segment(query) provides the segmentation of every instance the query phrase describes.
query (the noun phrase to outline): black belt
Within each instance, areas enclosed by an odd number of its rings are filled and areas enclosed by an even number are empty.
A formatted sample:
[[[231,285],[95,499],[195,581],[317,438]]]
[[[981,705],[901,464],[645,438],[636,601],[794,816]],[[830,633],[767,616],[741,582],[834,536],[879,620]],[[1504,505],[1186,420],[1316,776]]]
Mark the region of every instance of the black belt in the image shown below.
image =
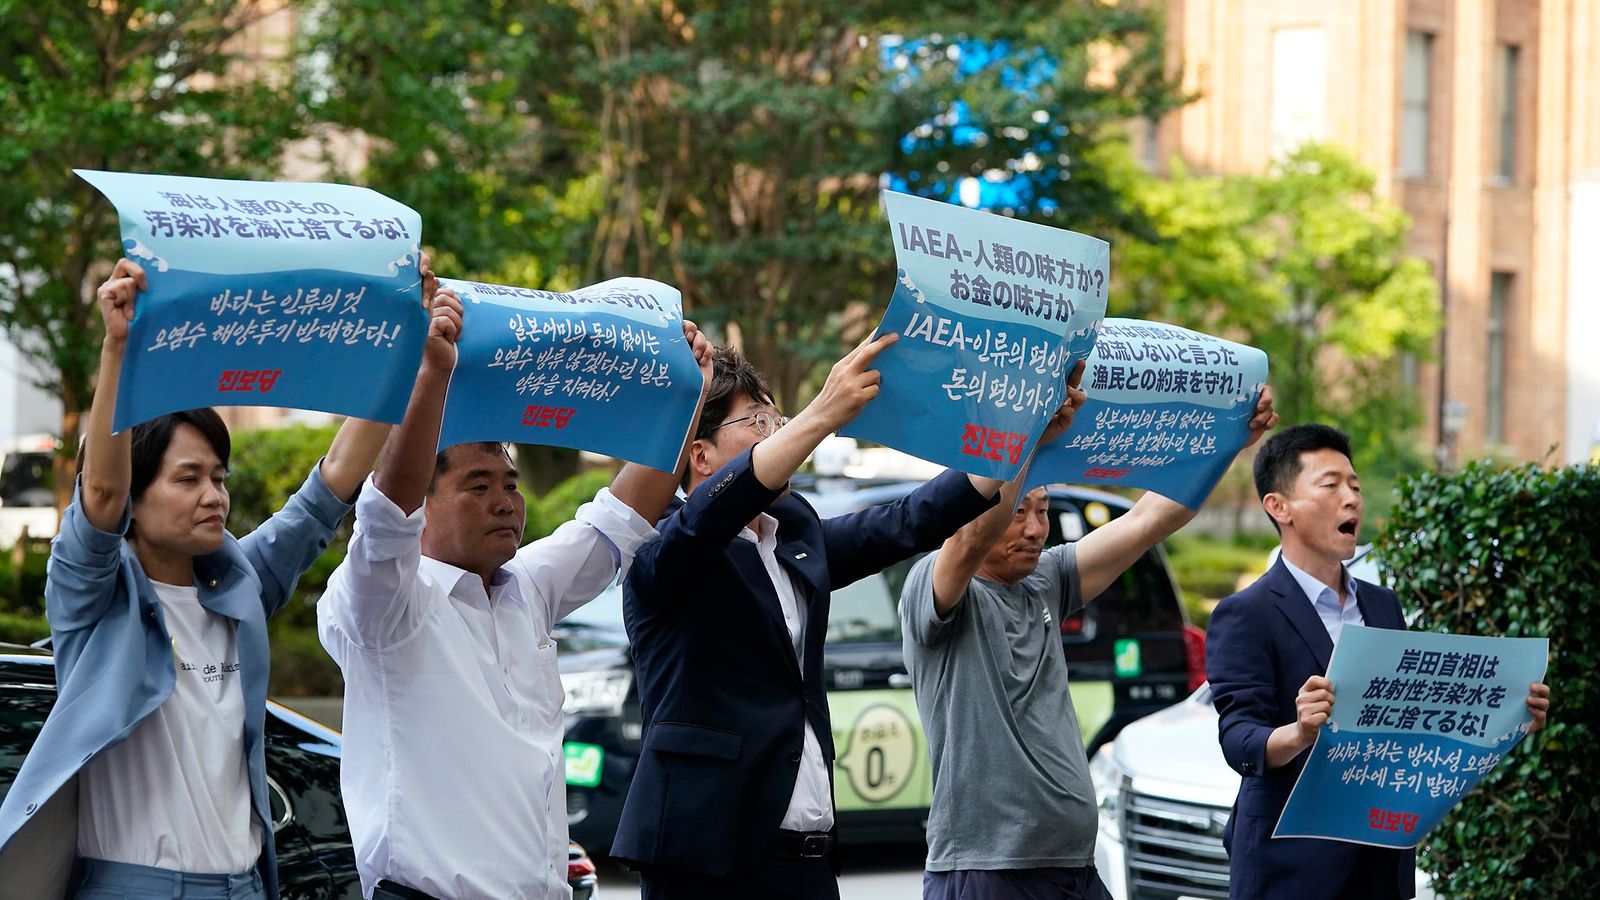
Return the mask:
[[[779,853],[804,859],[824,859],[833,851],[835,836],[830,832],[803,832],[779,829],[775,846]]]
[[[386,879],[379,881],[375,887],[372,900],[438,900],[433,896],[412,888],[411,888]]]

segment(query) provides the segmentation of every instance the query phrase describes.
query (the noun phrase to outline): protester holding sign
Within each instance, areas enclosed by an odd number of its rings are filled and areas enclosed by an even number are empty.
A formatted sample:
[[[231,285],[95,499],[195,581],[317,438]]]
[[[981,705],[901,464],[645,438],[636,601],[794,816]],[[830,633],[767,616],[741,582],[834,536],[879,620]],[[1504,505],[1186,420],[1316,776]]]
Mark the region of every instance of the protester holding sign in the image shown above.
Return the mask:
[[[1036,897],[1107,900],[1110,896],[1093,867],[1098,809],[1072,699],[1058,624],[1097,597],[1144,554],[1192,520],[1197,511],[1149,491],[1129,511],[1078,540],[1047,549],[1049,498],[1041,487],[1016,500],[1030,477],[1027,464],[1002,491],[1000,504],[947,540],[941,549],[918,562],[907,577],[900,604],[905,655],[928,741],[933,793],[927,830],[929,849],[923,896],[940,900]],[[1263,386],[1248,425],[1247,447],[1277,422],[1271,389]],[[1076,387],[1081,365],[1069,387],[1069,406],[1049,424],[1042,445],[1066,432],[1086,395]]]
[[[1342,562],[1354,555],[1364,507],[1347,436],[1327,425],[1307,424],[1287,428],[1264,444],[1255,461],[1254,478],[1264,508],[1283,539],[1280,559],[1259,581],[1218,604],[1208,627],[1207,670],[1219,719],[1219,739],[1226,760],[1243,778],[1223,840],[1230,856],[1230,896],[1236,898],[1291,898],[1311,900],[1407,898],[1415,896],[1414,851],[1308,838],[1272,838],[1273,831],[1321,726],[1327,721],[1335,698],[1325,674],[1336,643],[1347,624],[1403,630],[1407,625],[1394,592],[1349,577]],[[1535,682],[1526,700],[1534,731],[1543,726],[1548,708],[1548,687]]]
[[[630,464],[551,536],[519,548],[526,514],[516,471],[502,443],[465,443],[435,452],[461,328],[480,327],[470,311],[464,323],[431,330],[406,414],[357,504],[357,521],[347,554],[318,604],[319,638],[346,678],[342,788],[364,894],[374,898],[465,900],[566,896],[567,837],[562,746],[562,693],[551,629],[560,618],[595,597],[624,570],[675,492],[677,475]],[[701,369],[702,384],[709,380],[710,346],[689,321],[679,325]]]
[[[934,545],[993,504],[1001,482],[950,470],[897,502],[826,520],[788,489],[789,479],[822,439],[856,417],[878,394],[883,376],[870,366],[898,337],[892,333],[868,339],[835,364],[820,394],[791,422],[776,408],[765,379],[735,351],[718,350],[714,381],[689,448],[688,497],[660,524],[660,537],[644,546],[625,583],[624,617],[633,650],[644,726],[642,753],[623,810],[612,855],[642,868],[644,897],[744,900],[748,898],[837,898],[834,808],[829,770],[834,753],[821,658],[831,592]]]
[[[227,533],[229,434],[211,408],[166,414],[113,435],[112,423],[135,304],[148,284],[143,268],[124,258],[97,292],[106,332],[75,493],[53,545],[45,594],[58,676],[58,700],[0,810],[0,880],[8,897],[155,896],[185,898],[273,898],[277,892],[275,852],[264,765],[263,730],[269,661],[266,620],[288,600],[299,577],[325,549],[384,441],[390,426],[348,418],[324,457],[285,507],[241,540]],[[69,886],[75,839],[80,882]]]

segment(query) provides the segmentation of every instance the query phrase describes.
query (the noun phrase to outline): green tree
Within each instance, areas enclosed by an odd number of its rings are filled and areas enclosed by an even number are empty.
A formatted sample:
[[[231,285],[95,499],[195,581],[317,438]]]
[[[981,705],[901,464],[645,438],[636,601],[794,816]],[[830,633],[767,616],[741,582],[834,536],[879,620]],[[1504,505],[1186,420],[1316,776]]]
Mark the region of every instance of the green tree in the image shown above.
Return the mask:
[[[108,0],[92,3],[46,3],[0,0],[0,329],[48,375],[43,387],[61,399],[63,448],[77,447],[80,416],[91,401],[102,328],[93,298],[93,282],[106,273],[97,268],[121,255],[115,212],[97,192],[71,172],[73,167],[226,177],[271,175],[284,143],[298,134],[302,116],[291,91],[287,64],[272,61],[277,49],[261,37],[254,48],[240,36],[268,13],[294,4],[265,0]],[[72,484],[71,455],[58,458],[55,482],[58,506],[64,506]]]
[[[771,377],[780,402],[791,407],[816,364],[837,356],[842,335],[867,328],[891,285],[893,255],[875,203],[883,172],[916,172],[918,191],[946,193],[960,176],[1034,172],[1037,151],[1047,144],[1055,155],[1036,182],[1038,203],[1015,213],[1084,228],[1127,210],[1085,151],[1119,118],[1158,114],[1181,101],[1165,68],[1160,15],[1151,3],[833,0],[684,4],[671,0],[432,0],[400,8],[370,0],[330,7],[310,41],[327,66],[320,107],[329,118],[374,137],[366,174],[418,209],[462,272],[559,287],[628,273],[654,277],[680,287],[688,309],[703,323],[738,329],[746,352]],[[970,111],[974,147],[951,141],[942,122],[958,100]],[[1013,61],[1050,58],[1023,98],[1008,86]],[[1006,51],[976,71],[957,62],[971,42]],[[396,97],[431,103],[428,122],[398,121]],[[916,77],[885,63],[885,46],[909,46]],[[925,125],[921,142],[903,147],[902,138]]]
[[[1329,420],[1350,431],[1358,449],[1356,462],[1365,475],[1390,476],[1418,464],[1414,430],[1420,420],[1419,400],[1400,378],[1401,354],[1427,355],[1440,324],[1437,285],[1425,262],[1405,252],[1409,220],[1400,208],[1376,195],[1373,175],[1336,146],[1304,145],[1259,175],[1199,175],[1177,164],[1168,180],[1146,175],[1123,151],[1108,145],[1097,149],[1115,184],[1130,197],[1155,239],[1119,242],[1115,276],[1122,288],[1119,313],[1163,320],[1241,339],[1268,352],[1279,411],[1286,422]]]

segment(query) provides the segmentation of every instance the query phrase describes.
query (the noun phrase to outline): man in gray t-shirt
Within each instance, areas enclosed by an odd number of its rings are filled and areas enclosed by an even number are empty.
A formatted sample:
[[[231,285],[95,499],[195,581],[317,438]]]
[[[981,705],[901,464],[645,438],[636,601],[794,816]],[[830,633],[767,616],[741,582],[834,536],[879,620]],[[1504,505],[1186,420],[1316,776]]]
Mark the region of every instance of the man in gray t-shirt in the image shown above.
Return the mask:
[[[1002,490],[999,505],[965,527],[911,570],[900,601],[906,659],[928,743],[933,789],[924,900],[1010,898],[1110,899],[1093,866],[1097,820],[1086,755],[1071,697],[1058,623],[1104,590],[1146,552],[1189,522],[1197,512],[1149,492],[1128,512],[1071,544],[1047,549],[1049,499],[1042,487],[1017,500],[1027,467]],[[1271,388],[1264,388],[1252,419],[1250,444],[1276,423]],[[1040,445],[1065,431],[1084,394],[1073,385],[1068,406],[1053,419]]]

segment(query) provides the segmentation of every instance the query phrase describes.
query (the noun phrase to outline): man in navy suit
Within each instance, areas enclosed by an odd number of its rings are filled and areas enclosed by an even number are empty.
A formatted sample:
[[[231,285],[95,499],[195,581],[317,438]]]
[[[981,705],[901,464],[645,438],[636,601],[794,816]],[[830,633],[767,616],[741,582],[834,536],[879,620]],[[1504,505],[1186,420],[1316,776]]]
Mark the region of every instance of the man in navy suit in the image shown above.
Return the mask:
[[[939,543],[994,504],[1001,482],[947,471],[897,502],[826,520],[787,489],[789,478],[823,438],[851,420],[877,394],[880,375],[867,367],[897,336],[890,334],[864,343],[836,364],[820,394],[791,423],[780,416],[764,379],[734,351],[718,350],[714,376],[689,453],[688,499],[659,525],[659,537],[640,548],[625,583],[624,613],[637,673],[644,727],[642,754],[622,814],[611,854],[641,869],[644,898],[837,899],[832,763],[834,751],[821,661],[831,592]]]
[[[1344,625],[1405,629],[1402,609],[1393,591],[1349,577],[1342,562],[1354,555],[1363,512],[1360,483],[1351,463],[1348,437],[1321,423],[1289,427],[1265,442],[1254,463],[1254,481],[1264,509],[1281,534],[1280,560],[1256,583],[1218,604],[1207,633],[1207,671],[1219,720],[1219,738],[1226,760],[1243,778],[1223,839],[1230,856],[1230,897],[1311,900],[1385,900],[1415,896],[1415,852],[1327,840],[1271,837],[1319,729],[1328,719],[1334,699],[1331,683],[1323,676]],[[1548,687],[1534,683],[1527,701],[1535,730],[1543,726],[1548,708]]]

